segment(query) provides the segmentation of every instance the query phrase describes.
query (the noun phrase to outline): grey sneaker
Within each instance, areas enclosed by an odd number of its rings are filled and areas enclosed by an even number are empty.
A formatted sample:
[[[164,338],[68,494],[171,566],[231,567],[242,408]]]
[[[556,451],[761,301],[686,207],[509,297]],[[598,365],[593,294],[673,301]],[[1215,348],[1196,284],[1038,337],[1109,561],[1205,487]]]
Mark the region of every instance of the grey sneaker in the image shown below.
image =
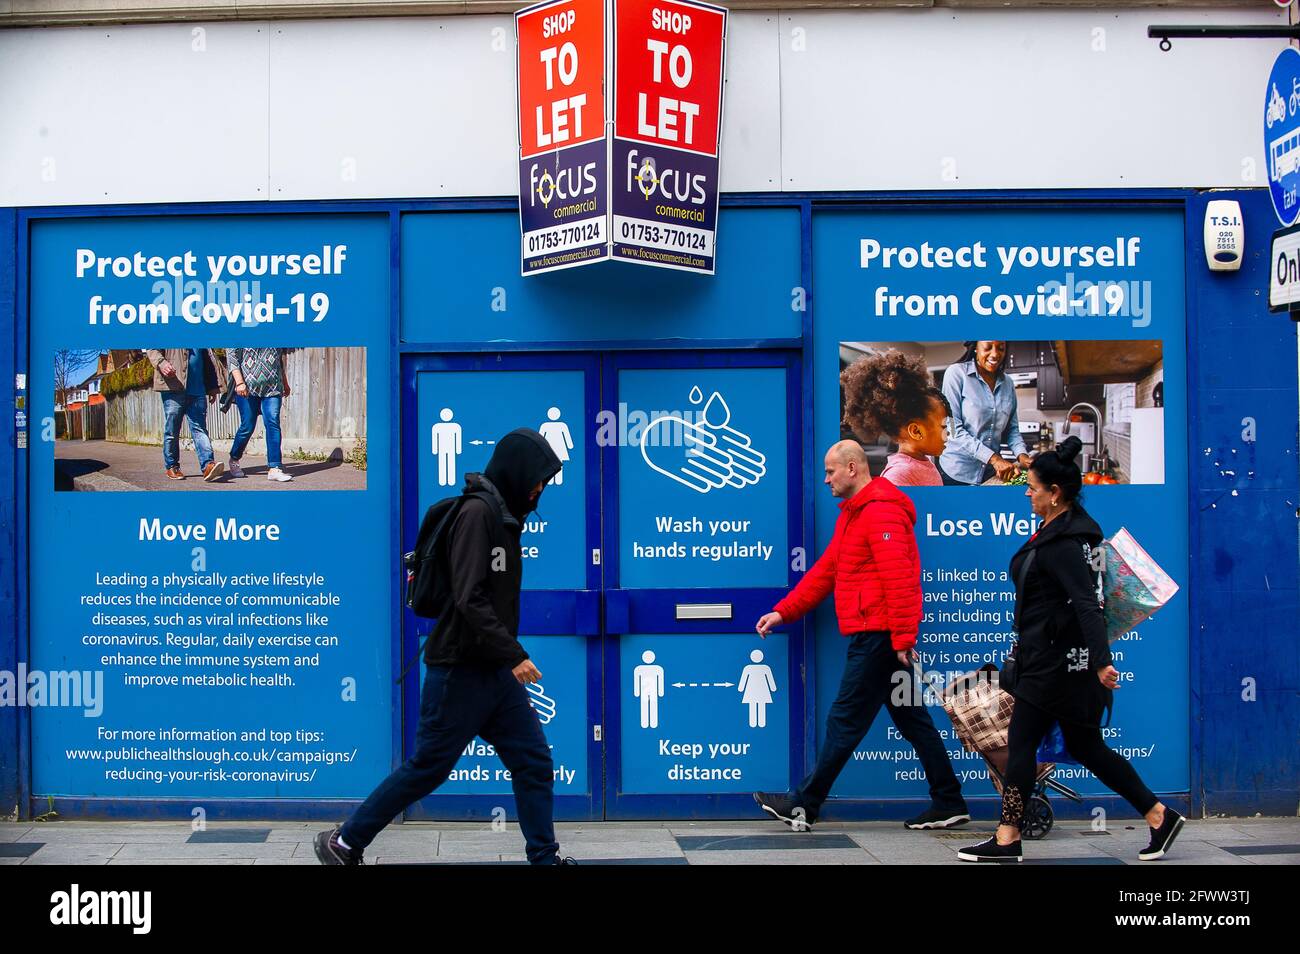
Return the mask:
[[[340,828],[336,827],[330,830],[319,832],[314,839],[314,852],[320,863],[327,865],[363,865],[363,850],[346,848],[339,843]]]

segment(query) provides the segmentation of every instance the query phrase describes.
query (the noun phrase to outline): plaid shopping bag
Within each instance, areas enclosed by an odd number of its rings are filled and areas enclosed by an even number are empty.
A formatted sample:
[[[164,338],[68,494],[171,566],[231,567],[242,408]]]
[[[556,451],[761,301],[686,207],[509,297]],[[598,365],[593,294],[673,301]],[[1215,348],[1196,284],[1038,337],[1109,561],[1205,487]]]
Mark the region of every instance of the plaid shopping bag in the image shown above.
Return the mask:
[[[1148,618],[1171,600],[1180,588],[1137,542],[1124,527],[1094,552],[1099,553],[1099,594],[1104,610],[1108,639],[1112,642]]]
[[[1006,746],[1011,713],[1014,706],[1014,698],[997,686],[997,669],[990,664],[978,671],[953,681],[942,692],[940,701],[953,724],[959,739],[968,751],[988,752]]]

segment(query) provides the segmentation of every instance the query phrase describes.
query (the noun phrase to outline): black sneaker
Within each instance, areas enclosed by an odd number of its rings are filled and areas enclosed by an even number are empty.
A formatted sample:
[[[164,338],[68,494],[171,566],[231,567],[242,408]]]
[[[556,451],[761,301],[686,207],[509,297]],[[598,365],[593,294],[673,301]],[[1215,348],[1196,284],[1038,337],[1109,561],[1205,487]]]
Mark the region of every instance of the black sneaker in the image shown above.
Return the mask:
[[[1008,845],[998,845],[995,834],[985,842],[959,850],[957,856],[960,860],[975,862],[999,862],[1008,861],[1021,862],[1023,859],[1021,842],[1019,839]]]
[[[315,854],[320,863],[327,865],[363,865],[363,850],[352,849],[343,847],[339,842],[340,829],[336,827],[328,831],[319,832],[314,839],[314,848]]]
[[[575,859],[570,856],[562,856],[556,855],[553,864],[558,865],[577,865],[578,863]]]
[[[971,816],[965,807],[945,809],[931,806],[928,810],[917,816],[906,821],[904,827],[914,830],[944,829],[958,826],[967,823],[971,820]]]
[[[754,792],[753,799],[765,812],[788,825],[793,831],[809,831],[816,820],[816,815],[799,806],[793,796],[786,794],[772,794],[761,792]]]
[[[1156,860],[1162,858],[1172,846],[1175,840],[1185,823],[1185,817],[1171,808],[1166,807],[1164,820],[1158,829],[1154,828],[1150,829],[1151,837],[1149,845],[1138,855],[1139,859],[1145,861]]]

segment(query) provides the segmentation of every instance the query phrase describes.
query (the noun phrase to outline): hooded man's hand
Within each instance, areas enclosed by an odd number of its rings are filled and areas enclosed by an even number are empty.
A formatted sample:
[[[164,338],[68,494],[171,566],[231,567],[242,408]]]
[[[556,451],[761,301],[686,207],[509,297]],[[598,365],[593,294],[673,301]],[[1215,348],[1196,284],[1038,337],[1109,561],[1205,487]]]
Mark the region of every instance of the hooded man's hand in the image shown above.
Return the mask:
[[[520,684],[536,683],[541,679],[542,675],[539,670],[535,667],[531,660],[526,660],[521,663],[512,669],[512,673]]]

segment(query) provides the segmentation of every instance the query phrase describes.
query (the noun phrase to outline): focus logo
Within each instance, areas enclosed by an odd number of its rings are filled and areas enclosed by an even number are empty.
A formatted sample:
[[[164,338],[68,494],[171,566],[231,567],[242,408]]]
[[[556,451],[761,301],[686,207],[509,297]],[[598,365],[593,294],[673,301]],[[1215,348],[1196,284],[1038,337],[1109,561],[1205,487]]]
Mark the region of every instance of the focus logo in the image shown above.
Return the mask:
[[[553,174],[550,169],[543,169],[536,163],[531,164],[529,170],[530,192],[530,206],[534,208],[539,200],[546,209],[554,199],[559,198],[562,202],[576,199],[595,193],[598,188],[595,163],[591,162],[579,167],[561,168]]]
[[[690,173],[672,168],[658,169],[653,157],[640,158],[637,150],[633,149],[628,151],[627,166],[627,192],[640,191],[648,202],[657,192],[664,200],[686,202],[696,205],[703,205],[709,200],[706,192],[707,176],[702,173]]]

